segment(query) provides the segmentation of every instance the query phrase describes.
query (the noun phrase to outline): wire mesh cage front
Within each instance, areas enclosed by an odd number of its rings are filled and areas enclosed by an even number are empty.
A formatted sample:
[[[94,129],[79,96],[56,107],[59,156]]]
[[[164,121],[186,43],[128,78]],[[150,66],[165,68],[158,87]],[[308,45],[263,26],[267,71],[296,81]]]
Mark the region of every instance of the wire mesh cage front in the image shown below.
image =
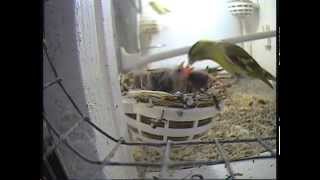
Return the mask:
[[[231,140],[221,139],[216,139],[209,141],[190,140],[174,142],[167,138],[165,142],[129,142],[121,137],[117,139],[111,136],[100,128],[98,126],[82,113],[75,101],[64,86],[61,79],[51,61],[47,49],[45,42],[44,45],[44,51],[46,59],[47,59],[55,77],[54,81],[46,83],[43,88],[46,89],[52,86],[57,85],[61,90],[80,116],[80,118],[72,127],[62,134],[57,129],[50,121],[45,112],[43,112],[43,121],[50,132],[52,132],[52,136],[57,136],[56,140],[52,144],[52,145],[46,148],[42,158],[44,162],[48,162],[48,158],[62,143],[74,154],[84,161],[90,164],[94,164],[102,167],[107,166],[122,166],[129,167],[127,166],[142,167],[155,167],[160,168],[159,178],[166,178],[167,176],[168,169],[177,167],[194,166],[209,165],[222,164],[224,163],[229,175],[229,179],[234,179],[238,174],[233,171],[231,163],[235,161],[240,161],[252,159],[276,158],[276,155],[272,147],[264,141],[271,140],[275,140],[277,137],[267,137],[265,138],[259,137],[248,139],[235,139]],[[116,143],[116,144],[103,160],[94,160],[78,150],[68,138],[68,137],[81,123],[85,123],[103,135],[107,139],[111,140]],[[111,160],[121,145],[130,146],[164,147],[163,159],[160,163],[144,162],[119,162]],[[218,160],[205,160],[183,161],[176,162],[170,160],[170,154],[172,146],[185,145],[201,145],[199,144],[207,145],[214,144],[218,147],[218,151],[222,159]],[[226,155],[225,151],[221,145],[222,144],[229,144],[244,143],[259,143],[265,150],[269,151],[271,155],[249,157],[245,157],[234,160],[230,160]],[[213,121],[207,121],[203,127],[209,127],[209,124]],[[51,172],[51,178],[56,179],[54,172]],[[215,112],[210,112],[213,114],[207,114],[210,118],[214,116]],[[49,163],[45,163],[45,165],[52,169],[51,165]],[[200,124],[201,120],[197,120],[196,124]],[[129,114],[127,115],[135,117],[133,116],[135,115]],[[191,135],[194,139],[194,134]],[[95,177],[91,178],[95,180]]]

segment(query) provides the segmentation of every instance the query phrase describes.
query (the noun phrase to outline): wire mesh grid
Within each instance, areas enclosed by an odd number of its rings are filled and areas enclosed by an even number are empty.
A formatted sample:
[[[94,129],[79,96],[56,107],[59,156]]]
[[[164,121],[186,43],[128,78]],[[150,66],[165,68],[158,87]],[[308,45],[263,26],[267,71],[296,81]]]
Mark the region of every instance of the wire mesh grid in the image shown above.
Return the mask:
[[[46,166],[52,179],[57,179],[52,167],[48,161],[48,156],[53,153],[56,148],[62,143],[77,156],[87,163],[103,166],[123,166],[146,167],[155,167],[160,168],[159,177],[153,177],[156,179],[166,179],[168,175],[168,169],[189,166],[195,167],[194,166],[224,164],[229,176],[226,179],[235,179],[240,173],[234,173],[230,162],[259,159],[264,159],[275,158],[276,154],[270,145],[269,145],[264,141],[271,140],[275,140],[277,137],[268,137],[262,138],[258,136],[255,138],[247,139],[225,140],[214,139],[213,141],[203,141],[195,140],[179,142],[170,141],[157,143],[155,142],[128,142],[122,137],[116,139],[100,128],[87,117],[84,116],[77,104],[62,83],[63,79],[58,75],[57,71],[50,58],[45,40],[43,40],[43,48],[45,56],[54,75],[55,80],[44,84],[43,89],[45,90],[54,85],[58,85],[66,96],[69,101],[73,106],[81,118],[68,130],[62,134],[53,126],[45,112],[43,112],[43,120],[51,134],[57,137],[57,139],[44,153],[42,158],[45,166]],[[76,149],[68,139],[68,137],[78,126],[85,122],[96,130],[108,139],[112,140],[116,145],[112,149],[105,157],[102,161],[92,160]],[[164,147],[164,156],[161,163],[139,162],[123,162],[111,161],[111,160],[121,145],[132,146],[143,146]],[[216,144],[221,160],[204,160],[186,161],[172,162],[169,157],[172,146],[179,145],[199,145],[202,144]],[[245,157],[231,160],[227,157],[221,144],[232,143],[256,143],[257,141],[263,148],[271,153],[271,155],[256,156],[250,157]],[[197,175],[197,178],[204,178],[200,175]]]

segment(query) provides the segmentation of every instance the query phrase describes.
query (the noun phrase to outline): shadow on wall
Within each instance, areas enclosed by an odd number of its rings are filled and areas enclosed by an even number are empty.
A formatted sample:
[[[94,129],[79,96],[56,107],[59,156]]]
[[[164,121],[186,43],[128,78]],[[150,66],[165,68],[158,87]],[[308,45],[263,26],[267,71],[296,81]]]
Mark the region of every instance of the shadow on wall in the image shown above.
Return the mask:
[[[247,16],[246,22],[246,26],[247,34],[256,33],[258,30],[259,26],[259,22],[260,16],[259,9],[255,9],[252,15],[248,17]]]
[[[119,41],[120,45],[126,48],[127,52],[132,53],[137,53],[139,50],[139,44],[137,34],[138,34],[137,23],[138,18],[136,6],[134,0],[129,0],[125,1],[114,0],[113,3],[114,5],[115,23],[117,31],[117,37]]]

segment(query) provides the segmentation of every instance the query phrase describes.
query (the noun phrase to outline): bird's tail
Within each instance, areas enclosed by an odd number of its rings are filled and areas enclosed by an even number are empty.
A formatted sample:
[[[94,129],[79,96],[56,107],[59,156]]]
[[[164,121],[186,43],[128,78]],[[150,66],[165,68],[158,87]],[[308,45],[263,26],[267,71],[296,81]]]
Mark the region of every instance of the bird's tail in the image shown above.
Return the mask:
[[[265,70],[264,71],[264,77],[269,80],[276,81],[276,78],[270,73]]]
[[[262,68],[263,72],[260,77],[259,79],[260,79],[273,89],[273,87],[271,83],[270,84],[269,80],[276,81],[276,79],[272,74],[267,71],[263,69]]]
[[[261,77],[263,78],[259,78],[264,82],[270,87],[273,89],[273,86],[272,85],[266,77]]]

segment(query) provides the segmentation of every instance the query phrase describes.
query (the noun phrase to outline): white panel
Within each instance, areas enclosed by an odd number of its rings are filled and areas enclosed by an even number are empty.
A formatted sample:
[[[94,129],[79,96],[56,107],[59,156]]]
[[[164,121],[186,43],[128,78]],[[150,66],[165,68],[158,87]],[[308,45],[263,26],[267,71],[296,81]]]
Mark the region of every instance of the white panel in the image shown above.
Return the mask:
[[[153,129],[153,128],[146,124],[137,122],[138,121],[130,120],[127,123],[134,127],[136,127],[136,128],[146,132],[158,135],[170,136],[179,137],[187,136],[191,136],[207,131],[205,130],[209,130],[214,122],[204,126],[193,128],[180,129],[164,128],[158,127]]]

